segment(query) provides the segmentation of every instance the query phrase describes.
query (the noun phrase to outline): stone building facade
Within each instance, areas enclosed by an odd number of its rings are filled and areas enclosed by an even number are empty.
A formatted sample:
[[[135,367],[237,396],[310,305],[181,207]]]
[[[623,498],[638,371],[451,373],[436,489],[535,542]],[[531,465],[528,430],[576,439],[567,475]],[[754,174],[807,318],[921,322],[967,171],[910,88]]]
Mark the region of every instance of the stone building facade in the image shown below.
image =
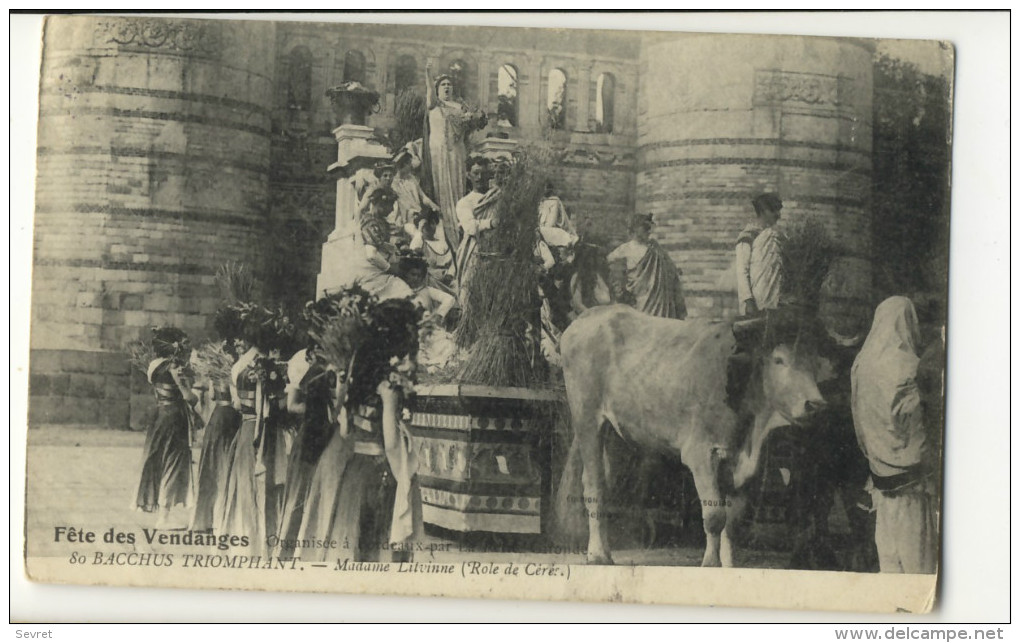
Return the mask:
[[[336,157],[335,124],[326,89],[353,79],[381,93],[378,111],[368,121],[383,134],[395,125],[392,109],[402,88],[424,88],[427,59],[438,73],[453,73],[465,100],[490,114],[490,125],[474,138],[506,137],[551,153],[549,175],[578,225],[610,244],[623,240],[630,213],[650,210],[659,224],[656,234],[685,273],[692,314],[717,317],[735,305],[729,273],[734,237],[750,216],[749,197],[764,190],[782,193],[790,221],[816,214],[853,251],[856,275],[868,276],[872,52],[867,43],[836,39],[485,28],[208,21],[155,18],[57,17],[46,24],[40,102],[32,315],[30,422],[136,427],[149,394],[139,376],[131,374],[123,349],[155,325],[174,323],[199,340],[210,335],[211,315],[221,300],[214,273],[227,259],[253,262],[278,240],[300,250],[282,262],[287,289],[295,296],[313,297],[322,243],[332,228],[336,185],[324,170]]]

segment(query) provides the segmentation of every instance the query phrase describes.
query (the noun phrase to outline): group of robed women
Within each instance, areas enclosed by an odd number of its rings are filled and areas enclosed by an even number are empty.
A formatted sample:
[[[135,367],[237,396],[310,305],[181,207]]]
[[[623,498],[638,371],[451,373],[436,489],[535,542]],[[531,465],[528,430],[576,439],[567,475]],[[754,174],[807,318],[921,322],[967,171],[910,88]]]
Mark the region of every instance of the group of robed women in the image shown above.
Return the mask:
[[[307,346],[285,361],[281,356],[297,334],[285,319],[257,305],[237,305],[219,310],[216,326],[226,351],[237,357],[227,377],[210,382],[213,408],[205,424],[190,529],[246,538],[245,553],[317,560],[334,557],[367,560],[390,548],[396,550],[422,527],[415,501],[414,461],[405,416],[415,368],[421,311],[408,301],[379,301],[360,288],[351,288],[307,306]],[[191,438],[197,429],[193,383],[188,374],[189,345],[183,331],[169,327],[155,330],[153,342],[157,355],[148,371],[157,401],[157,414],[148,434],[136,506],[149,512],[161,509],[160,526],[169,526],[169,509],[191,503]]]

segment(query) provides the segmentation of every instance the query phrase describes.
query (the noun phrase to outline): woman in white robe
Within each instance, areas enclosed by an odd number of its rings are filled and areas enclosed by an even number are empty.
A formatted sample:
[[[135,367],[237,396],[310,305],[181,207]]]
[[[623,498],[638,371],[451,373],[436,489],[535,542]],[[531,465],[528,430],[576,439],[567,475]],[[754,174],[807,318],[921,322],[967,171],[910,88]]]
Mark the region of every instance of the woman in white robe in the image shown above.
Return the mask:
[[[934,573],[937,559],[937,501],[934,456],[917,379],[920,337],[916,313],[912,302],[904,297],[891,297],[880,304],[876,311],[872,328],[851,370],[851,402],[854,422],[859,444],[869,462],[871,473],[869,487],[877,516],[875,537],[881,571],[899,573]]]

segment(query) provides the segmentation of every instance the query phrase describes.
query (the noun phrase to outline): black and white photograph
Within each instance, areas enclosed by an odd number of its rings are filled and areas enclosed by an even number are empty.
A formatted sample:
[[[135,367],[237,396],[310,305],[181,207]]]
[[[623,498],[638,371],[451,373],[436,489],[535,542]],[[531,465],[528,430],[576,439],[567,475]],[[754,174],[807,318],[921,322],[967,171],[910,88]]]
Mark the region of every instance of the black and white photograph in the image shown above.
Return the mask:
[[[671,604],[925,614],[936,607],[943,552],[945,420],[950,263],[951,182],[956,54],[952,41],[713,32],[504,27],[436,24],[317,22],[311,17],[125,15],[48,15],[42,33],[32,237],[24,558],[28,578],[39,583]]]

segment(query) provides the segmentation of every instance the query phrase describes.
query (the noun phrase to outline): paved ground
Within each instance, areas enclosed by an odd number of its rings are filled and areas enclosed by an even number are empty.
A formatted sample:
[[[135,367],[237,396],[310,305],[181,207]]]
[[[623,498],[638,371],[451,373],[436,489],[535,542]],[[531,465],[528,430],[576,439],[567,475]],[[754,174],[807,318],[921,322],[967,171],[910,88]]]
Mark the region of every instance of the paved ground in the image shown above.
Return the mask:
[[[143,528],[155,528],[156,516],[134,510],[134,499],[140,472],[144,435],[140,433],[80,427],[36,427],[29,430],[27,472],[27,552],[29,556],[67,556],[79,547],[64,540],[55,543],[55,528],[62,526],[94,531],[98,540],[110,529],[141,535]],[[518,559],[525,550],[529,561],[583,563],[581,555],[540,553],[544,544],[534,540],[501,541],[477,536],[466,540],[476,552],[483,551],[487,560],[498,562]],[[675,565],[693,566],[700,564],[703,549],[695,534],[692,542],[646,549],[624,548],[613,552],[617,564]],[[764,551],[740,550],[736,561],[739,566],[775,568],[784,566],[788,554]],[[454,540],[465,542],[463,537],[452,534],[429,533],[428,542],[447,545],[429,561],[460,560],[469,555],[477,559],[479,554],[461,554]],[[87,545],[80,547],[84,551],[99,550],[151,552],[154,547],[136,540],[135,546]],[[172,514],[173,520],[183,526],[190,519],[187,510],[182,508]]]

